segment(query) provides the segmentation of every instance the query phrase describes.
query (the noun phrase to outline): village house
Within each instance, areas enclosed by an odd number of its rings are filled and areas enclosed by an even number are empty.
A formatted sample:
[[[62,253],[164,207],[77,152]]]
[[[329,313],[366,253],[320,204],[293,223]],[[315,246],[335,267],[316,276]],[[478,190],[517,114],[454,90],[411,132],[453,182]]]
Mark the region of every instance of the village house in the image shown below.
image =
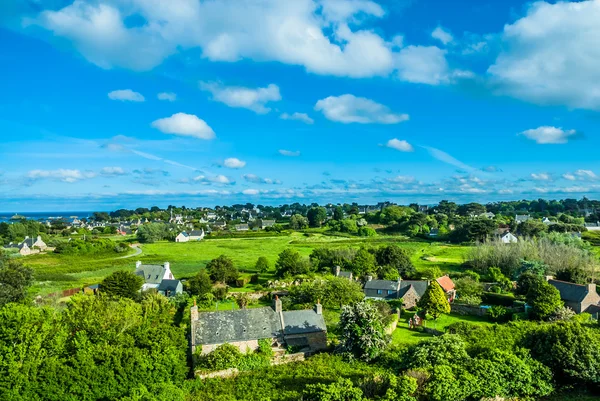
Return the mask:
[[[216,221],[212,223],[211,224],[213,228],[213,229],[217,230],[221,230],[226,228],[226,222],[224,221]]]
[[[597,318],[600,307],[600,295],[597,293],[595,284],[582,285],[558,280],[547,277],[548,283],[555,287],[560,293],[561,298],[566,306],[570,308],[578,314],[583,312],[590,313]]]
[[[506,244],[511,243],[516,243],[518,242],[518,238],[514,235],[508,231],[499,237],[501,242]]]
[[[600,229],[600,222],[595,222],[597,223],[585,223],[585,226],[588,231],[599,231]]]
[[[456,296],[456,294],[455,285],[451,279],[448,275],[445,275],[435,280],[437,281],[437,282],[442,288],[446,294],[449,302],[453,302]]]
[[[45,251],[48,247],[39,234],[35,239],[28,236],[20,243],[12,243],[12,242],[4,247],[8,249],[13,248],[17,248],[20,255],[25,256],[37,253],[41,251]]]
[[[178,234],[175,238],[175,242],[201,241],[204,237],[205,235],[204,230],[195,230],[188,232],[184,231]]]
[[[428,286],[428,281],[424,280],[404,280],[400,279],[396,280],[373,280],[369,277],[364,287],[365,298],[380,299],[390,300],[403,298],[403,307],[407,309],[414,308],[425,292]]]
[[[195,304],[191,309],[191,343],[192,353],[198,352],[204,354],[211,352],[220,345],[227,343],[231,344],[239,348],[241,352],[258,349],[258,341],[263,339],[270,340],[272,347],[286,348],[291,346],[305,352],[312,352],[322,350],[327,347],[327,328],[323,317],[321,304],[316,304],[314,309],[303,310],[283,311],[281,301],[276,297],[272,307],[209,312],[198,312],[198,308]]]
[[[262,220],[261,223],[261,229],[264,229],[268,227],[272,227],[275,223],[275,220]]]
[[[353,273],[350,271],[343,271],[340,266],[335,266],[333,269],[333,274],[337,277],[341,277],[346,278],[350,280],[353,280]]]
[[[248,224],[236,224],[235,226],[235,230],[238,231],[248,231],[249,229],[249,228]]]
[[[515,217],[515,221],[518,225],[519,224],[523,222],[527,221],[531,219],[530,215],[518,215],[518,213]]]
[[[161,285],[164,280],[175,281],[180,281],[175,279],[170,269],[170,263],[166,262],[162,265],[145,265],[140,261],[136,261],[136,269],[134,273],[144,279],[144,283],[141,290],[145,291],[150,289],[154,289],[160,292]],[[175,289],[180,288],[180,294],[182,291],[182,286],[175,285]],[[172,289],[173,283],[169,283],[168,289]],[[166,289],[163,285],[163,291]]]
[[[183,293],[183,283],[179,280],[169,279],[162,280],[157,289],[158,293],[167,297],[175,296],[175,295]]]

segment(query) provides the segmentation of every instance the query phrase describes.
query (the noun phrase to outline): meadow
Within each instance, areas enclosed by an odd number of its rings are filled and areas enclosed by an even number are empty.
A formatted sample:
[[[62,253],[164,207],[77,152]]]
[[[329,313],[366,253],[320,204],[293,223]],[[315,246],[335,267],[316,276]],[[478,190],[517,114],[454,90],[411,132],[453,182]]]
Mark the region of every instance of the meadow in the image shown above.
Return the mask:
[[[261,256],[266,256],[272,269],[261,276],[260,283],[274,279],[273,273],[275,263],[280,252],[287,248],[296,249],[303,257],[308,257],[313,249],[321,247],[344,247],[377,246],[389,244],[395,244],[409,251],[413,262],[417,269],[436,266],[445,272],[458,270],[469,247],[426,241],[416,241],[400,236],[380,236],[367,238],[325,235],[318,233],[305,234],[293,232],[287,235],[280,235],[269,237],[252,237],[212,238],[197,242],[180,243],[162,242],[141,245],[142,254],[130,258],[70,256],[54,254],[35,255],[23,258],[24,263],[35,270],[37,281],[35,289],[38,294],[48,294],[58,290],[78,287],[98,283],[109,274],[117,270],[133,270],[137,259],[145,263],[159,263],[170,262],[173,273],[178,279],[185,279],[193,276],[211,260],[221,255],[230,257],[243,274],[252,274],[257,259]],[[249,291],[254,288],[249,285],[236,291]]]

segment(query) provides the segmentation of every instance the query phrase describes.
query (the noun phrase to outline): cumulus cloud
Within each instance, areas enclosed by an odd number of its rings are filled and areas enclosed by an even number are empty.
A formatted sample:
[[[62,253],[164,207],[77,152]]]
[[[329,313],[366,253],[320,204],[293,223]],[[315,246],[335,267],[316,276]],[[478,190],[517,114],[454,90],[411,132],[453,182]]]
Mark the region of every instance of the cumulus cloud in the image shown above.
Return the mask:
[[[451,73],[445,56],[447,52],[435,46],[416,46],[413,45],[402,48],[395,58],[395,62],[398,76],[401,80],[414,83],[437,85],[446,83],[449,81]]]
[[[162,92],[157,95],[157,98],[160,100],[168,101],[172,102],[176,101],[177,97],[178,96],[174,93],[170,92]]]
[[[557,2],[553,4],[541,1],[533,3],[528,9],[526,15],[513,23],[505,26],[502,35],[502,51],[488,71],[497,86],[497,92],[538,104],[556,104],[576,108],[600,110],[600,49],[596,43],[600,34],[600,1],[590,0],[574,2]]]
[[[561,128],[550,126],[543,126],[533,129],[529,129],[520,133],[522,135],[529,139],[533,140],[539,144],[562,144],[567,143],[569,139],[573,139],[577,137],[577,132],[574,130],[564,130]]]
[[[260,194],[261,191],[257,189],[246,189],[242,191],[242,194],[247,195],[256,195]]]
[[[236,169],[243,168],[246,164],[246,162],[241,160],[237,158],[228,158],[224,160],[223,165],[228,168]]]
[[[221,184],[225,185],[230,184],[234,184],[235,182],[231,180],[227,177],[223,175],[208,176],[202,175],[198,175],[192,179],[192,181],[207,185],[208,184]]]
[[[164,2],[141,0],[114,0],[103,3],[78,0],[64,7],[45,10],[26,24],[35,24],[51,31],[54,36],[68,39],[77,51],[91,62],[103,68],[122,67],[140,71],[153,69],[181,49],[200,48],[204,59],[221,62],[236,62],[240,60],[271,61],[301,66],[309,72],[327,75],[357,77],[388,76],[395,68],[395,50],[398,46],[397,35],[389,42],[372,29],[362,29],[363,20],[385,17],[385,10],[374,1],[362,0],[296,0],[292,1],[270,0],[255,1],[251,0],[194,1],[184,0]],[[133,26],[125,21],[132,16],[141,17],[145,24]],[[401,68],[408,68],[405,61]]]
[[[413,152],[414,150],[413,146],[405,140],[399,140],[396,138],[392,138],[394,139],[390,139],[386,144],[386,147],[394,149],[399,151],[406,152]]]
[[[251,110],[259,114],[267,114],[271,109],[266,107],[266,103],[281,100],[279,88],[276,84],[271,84],[266,87],[252,88],[236,86],[226,86],[217,82],[200,82],[200,88],[211,93],[214,100],[225,104],[230,107],[237,108],[243,108]]]
[[[143,95],[130,89],[123,90],[118,90],[112,91],[108,93],[108,97],[112,100],[128,101],[139,102],[145,102],[145,99]]]
[[[122,176],[127,174],[127,173],[123,168],[119,167],[105,167],[100,170],[100,174],[104,176]]]
[[[197,138],[202,139],[213,139],[215,134],[211,127],[203,120],[194,115],[182,113],[175,113],[171,117],[155,120],[151,125],[164,133]]]
[[[282,149],[281,149],[278,151],[281,155],[291,157],[296,157],[300,156],[300,151],[293,151]]]
[[[75,169],[66,169],[48,170],[44,170],[36,169],[28,172],[27,177],[32,180],[46,179],[50,179],[54,180],[68,183],[72,183],[87,179],[93,178],[97,176],[97,174],[93,172],[89,171],[82,171]]]
[[[533,173],[529,175],[533,180],[542,181],[550,181],[552,178],[550,174],[546,173]]]
[[[415,178],[411,176],[395,176],[397,177],[388,178],[387,181],[392,183],[401,184],[409,184],[414,182],[415,180]]]
[[[281,181],[277,180],[274,180],[270,178],[263,178],[258,176],[254,174],[246,174],[241,177],[245,180],[245,181],[253,183],[262,184],[281,184]]]
[[[562,175],[563,178],[570,181],[594,181],[598,179],[599,177],[592,171],[591,170],[579,169],[572,173],[566,173]]]
[[[453,37],[451,33],[443,28],[439,26],[435,28],[431,34],[432,38],[439,40],[441,42],[445,45],[453,41]]]
[[[338,122],[345,123],[378,124],[395,124],[409,120],[408,114],[401,114],[393,112],[386,106],[369,99],[348,94],[338,96],[330,96],[317,102],[314,109],[322,112],[327,119]]]
[[[307,124],[313,124],[314,120],[311,118],[305,113],[294,112],[293,114],[283,113],[280,116],[281,119],[286,120],[295,120],[303,122]]]

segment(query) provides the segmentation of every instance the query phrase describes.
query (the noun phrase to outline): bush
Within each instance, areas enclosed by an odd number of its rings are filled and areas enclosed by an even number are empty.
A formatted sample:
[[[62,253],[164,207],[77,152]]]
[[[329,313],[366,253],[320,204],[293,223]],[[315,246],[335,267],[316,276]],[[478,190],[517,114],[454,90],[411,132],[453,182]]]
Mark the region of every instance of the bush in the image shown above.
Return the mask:
[[[488,309],[487,313],[492,321],[496,322],[500,322],[508,320],[510,317],[510,315],[505,307],[500,305],[495,305]]]
[[[201,355],[197,355],[195,365],[197,368],[214,371],[223,370],[231,368],[237,368],[241,359],[242,359],[243,355],[237,347],[230,344],[226,343],[219,346],[213,351],[207,354]]]
[[[497,305],[507,307],[511,307],[515,299],[513,295],[492,293],[488,292],[484,292],[482,296],[482,300],[483,304],[492,305]]]

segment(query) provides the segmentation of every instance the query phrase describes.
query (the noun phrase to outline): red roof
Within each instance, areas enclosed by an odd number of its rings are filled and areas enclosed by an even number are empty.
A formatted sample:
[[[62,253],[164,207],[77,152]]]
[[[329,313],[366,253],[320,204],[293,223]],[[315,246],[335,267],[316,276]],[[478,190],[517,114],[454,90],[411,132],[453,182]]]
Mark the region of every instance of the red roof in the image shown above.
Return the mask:
[[[455,289],[455,286],[453,282],[450,278],[450,277],[446,275],[441,277],[436,280],[444,290],[445,291],[447,292]]]

